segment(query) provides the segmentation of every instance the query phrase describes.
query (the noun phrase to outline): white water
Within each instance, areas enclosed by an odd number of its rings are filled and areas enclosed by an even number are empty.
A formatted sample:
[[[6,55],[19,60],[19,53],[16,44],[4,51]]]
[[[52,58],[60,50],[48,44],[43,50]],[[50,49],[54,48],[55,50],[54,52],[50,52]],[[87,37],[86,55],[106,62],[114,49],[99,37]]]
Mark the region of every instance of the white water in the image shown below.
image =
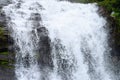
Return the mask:
[[[67,1],[45,0],[13,0],[13,3],[3,8],[9,20],[8,21],[8,25],[9,27],[12,31],[12,35],[15,41],[15,45],[20,49],[16,51],[16,69],[15,69],[17,80],[108,80],[112,80],[106,70],[105,66],[104,55],[109,51],[106,51],[108,47],[107,41],[107,37],[108,33],[105,27],[106,22],[104,18],[99,16],[97,12],[98,8],[95,4],[89,4],[71,3]],[[49,37],[51,40],[51,46],[52,52],[51,52],[54,68],[50,72],[47,68],[44,72],[48,72],[47,77],[46,76],[42,79],[43,75],[47,75],[42,73],[37,61],[36,55],[38,54],[37,49],[40,44],[38,44],[40,39],[40,37],[38,34],[37,29],[41,27],[42,25],[47,29],[49,33]],[[40,14],[41,16],[42,21],[36,20],[38,21],[35,20],[33,15],[31,15],[35,13]],[[24,60],[28,54],[29,56],[26,63],[25,60]],[[34,29],[35,33],[33,34],[32,32]],[[29,63],[29,65],[27,68],[27,62]],[[30,18],[33,17],[32,19]]]

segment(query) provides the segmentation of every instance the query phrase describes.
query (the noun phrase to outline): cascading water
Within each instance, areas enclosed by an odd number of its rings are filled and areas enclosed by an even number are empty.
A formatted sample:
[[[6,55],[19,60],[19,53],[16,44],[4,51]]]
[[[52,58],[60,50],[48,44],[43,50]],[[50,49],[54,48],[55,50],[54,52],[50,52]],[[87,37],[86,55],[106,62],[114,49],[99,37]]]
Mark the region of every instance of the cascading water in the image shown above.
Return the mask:
[[[15,48],[16,54],[16,58],[15,71],[17,80],[112,80],[106,70],[105,66],[104,55],[107,54],[107,50],[108,46],[107,41],[107,31],[105,27],[106,22],[104,18],[99,16],[97,12],[98,8],[95,4],[89,4],[71,3],[67,1],[47,0],[13,0],[11,5],[10,3],[10,5],[3,8],[4,11],[8,20],[8,24],[9,28],[12,32],[11,36],[14,38],[16,49]]]

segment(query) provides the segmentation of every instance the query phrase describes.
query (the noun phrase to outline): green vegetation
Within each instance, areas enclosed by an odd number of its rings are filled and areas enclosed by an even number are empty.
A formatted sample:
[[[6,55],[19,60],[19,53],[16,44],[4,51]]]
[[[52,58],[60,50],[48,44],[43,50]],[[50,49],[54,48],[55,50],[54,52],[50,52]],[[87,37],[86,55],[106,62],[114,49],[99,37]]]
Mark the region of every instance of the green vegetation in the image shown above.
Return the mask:
[[[4,59],[5,60],[0,59],[0,67],[9,68],[13,68],[13,66],[9,64],[12,63],[8,60]]]
[[[8,60],[4,60],[0,59],[0,66],[3,67],[7,67],[8,69],[9,65],[9,61]]]
[[[3,39],[4,41],[5,37],[4,35],[5,33],[2,27],[0,27],[0,39]]]
[[[0,65],[8,65],[9,62],[6,60],[0,60]]]
[[[1,52],[0,55],[8,55],[10,53],[7,51],[5,52]]]
[[[14,61],[10,59],[8,57],[10,55],[10,52],[7,51],[7,49],[6,50],[3,50],[3,49],[7,48],[10,45],[8,44],[8,36],[7,36],[8,33],[4,30],[4,26],[2,26],[2,24],[0,24],[0,50],[2,51],[0,52],[0,67],[3,67],[3,68],[13,68],[12,64],[13,64]],[[3,51],[2,50],[3,50]]]
[[[7,47],[8,47],[8,39],[7,34],[8,34],[4,29],[4,25],[3,27],[0,23],[0,49],[4,47],[4,48]]]

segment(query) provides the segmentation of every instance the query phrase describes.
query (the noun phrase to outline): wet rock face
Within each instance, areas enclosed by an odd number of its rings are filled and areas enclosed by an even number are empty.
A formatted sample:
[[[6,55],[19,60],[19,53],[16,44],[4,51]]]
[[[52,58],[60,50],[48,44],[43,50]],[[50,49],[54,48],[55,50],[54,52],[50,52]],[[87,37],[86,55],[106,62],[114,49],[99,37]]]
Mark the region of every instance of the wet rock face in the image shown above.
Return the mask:
[[[41,15],[38,13],[32,13],[30,19],[29,20],[31,21],[33,28],[32,34],[35,35],[33,36],[34,39],[34,36],[36,36],[36,33],[38,38],[39,38],[37,46],[38,46],[37,52],[39,53],[37,53],[38,57],[38,62],[40,66],[41,69],[50,68],[54,67],[53,66],[52,58],[51,53],[51,41],[48,35],[48,30],[44,27],[43,26],[40,22],[42,22]]]
[[[114,57],[119,57],[119,61],[120,59],[120,46],[115,46],[117,47],[113,48],[111,56],[112,55]]]
[[[39,55],[38,62],[41,66],[42,64],[41,68],[47,67],[52,68],[53,66],[52,58],[51,51],[51,47],[50,42],[51,44],[50,38],[48,36],[48,32],[46,28],[44,27],[39,27],[41,28],[37,29],[39,37],[40,35],[39,46]]]
[[[0,23],[5,26],[6,24],[6,20],[4,12],[0,12]]]
[[[117,54],[116,55],[120,57],[120,47],[119,45],[116,49]]]
[[[120,50],[119,52],[120,47],[116,44],[116,24],[114,18],[110,16],[110,14],[105,8],[100,6],[98,12],[100,15],[100,16],[104,16],[102,17],[106,18],[107,21],[106,26],[108,26],[104,28],[108,28],[105,30],[109,30],[108,41],[109,46],[112,48],[111,53],[112,58],[113,57],[117,57],[115,56],[119,57],[120,55]]]
[[[14,59],[15,56],[13,52],[10,51],[13,51],[13,48],[10,47],[13,45],[13,40],[10,35],[9,31],[7,27],[6,17],[3,11],[0,11],[0,31],[4,34],[0,34],[0,80],[15,80],[14,75],[15,75],[14,70],[14,63],[15,57]],[[7,5],[11,3],[10,2],[13,0],[0,0],[0,8],[2,8],[2,7]]]
[[[2,45],[0,45],[0,80],[15,80],[14,77],[14,73],[15,75],[14,70],[14,65],[15,57],[14,53],[11,52],[10,49],[10,45],[8,41],[9,39],[7,36],[5,40],[2,40],[1,38],[0,44],[4,44]],[[11,49],[12,51],[13,49],[14,48]]]
[[[8,69],[0,68],[0,80],[16,80],[14,76],[12,76],[16,74],[15,73],[14,74],[13,69]]]

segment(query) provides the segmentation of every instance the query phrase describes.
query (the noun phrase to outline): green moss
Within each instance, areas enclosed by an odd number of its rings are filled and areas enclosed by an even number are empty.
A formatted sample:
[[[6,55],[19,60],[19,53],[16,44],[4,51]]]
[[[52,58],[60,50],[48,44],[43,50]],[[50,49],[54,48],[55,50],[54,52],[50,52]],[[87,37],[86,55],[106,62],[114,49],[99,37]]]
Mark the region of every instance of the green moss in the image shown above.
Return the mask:
[[[2,40],[6,39],[4,35],[5,33],[3,29],[3,28],[0,27],[0,39],[4,39]]]
[[[2,65],[8,65],[8,62],[1,62]]]
[[[8,47],[8,40],[7,33],[4,29],[4,28],[0,23],[0,48],[3,48]]]
[[[4,55],[8,55],[10,53],[7,51],[5,52],[1,52],[0,54]]]
[[[0,67],[7,68],[13,68],[15,67],[9,64],[12,63],[8,61],[10,60],[7,60],[3,59],[5,60],[0,60]]]
[[[0,65],[8,65],[9,64],[8,60],[0,60]]]

